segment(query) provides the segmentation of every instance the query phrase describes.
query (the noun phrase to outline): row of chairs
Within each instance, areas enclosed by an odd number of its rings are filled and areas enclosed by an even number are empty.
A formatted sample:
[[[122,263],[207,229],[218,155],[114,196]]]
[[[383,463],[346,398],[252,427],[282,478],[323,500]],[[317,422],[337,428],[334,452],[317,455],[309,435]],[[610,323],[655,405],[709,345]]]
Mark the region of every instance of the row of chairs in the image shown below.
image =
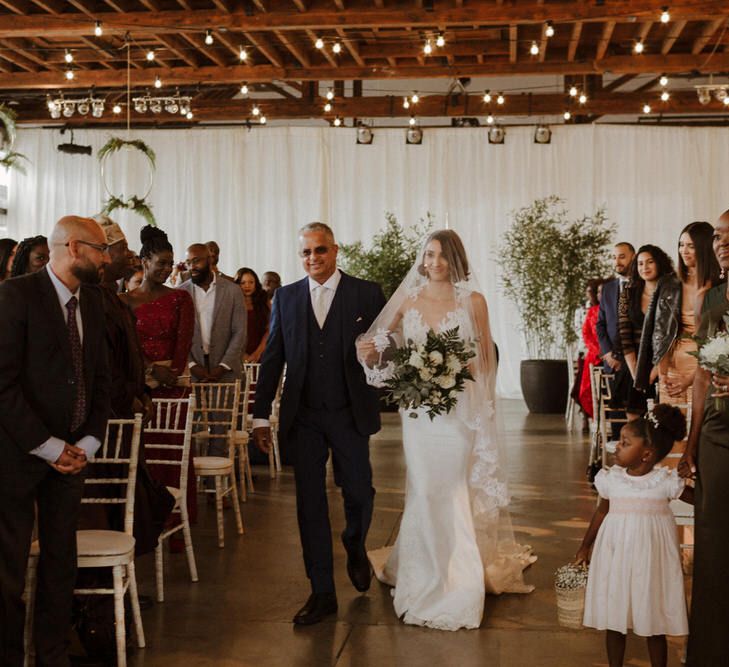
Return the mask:
[[[193,441],[202,449],[216,438],[224,442],[227,456],[208,456],[204,451],[192,456],[197,479],[213,478],[219,546],[224,547],[223,498],[230,494],[239,535],[244,533],[237,489],[240,480],[243,502],[246,498],[246,484],[253,493],[253,482],[248,450],[252,420],[251,409],[258,369],[258,364],[246,366],[242,391],[240,382],[193,384],[190,397],[186,399],[155,399],[153,418],[145,429],[145,457],[149,465],[175,467],[179,473],[179,485],[167,488],[175,500],[173,514],[179,515],[180,523],[165,530],[160,536],[155,552],[155,573],[157,601],[164,602],[164,541],[182,530],[191,581],[198,582],[198,576],[191,534],[187,502],[187,474]],[[134,418],[109,420],[105,439],[94,461],[94,476],[85,479],[86,489],[82,504],[124,505],[123,531],[107,530],[77,530],[78,568],[112,568],[112,588],[94,588],[76,589],[73,593],[81,595],[113,595],[117,654],[117,665],[126,666],[126,628],[124,612],[124,595],[129,592],[137,644],[141,649],[145,644],[135,576],[133,524],[135,488],[142,429],[141,414]],[[32,622],[40,547],[37,541],[32,544],[26,579],[25,665],[32,664]],[[270,421],[275,440],[268,464],[272,478],[281,468],[277,437],[278,415],[282,378],[276,396]],[[239,481],[235,473],[236,453],[238,457]]]

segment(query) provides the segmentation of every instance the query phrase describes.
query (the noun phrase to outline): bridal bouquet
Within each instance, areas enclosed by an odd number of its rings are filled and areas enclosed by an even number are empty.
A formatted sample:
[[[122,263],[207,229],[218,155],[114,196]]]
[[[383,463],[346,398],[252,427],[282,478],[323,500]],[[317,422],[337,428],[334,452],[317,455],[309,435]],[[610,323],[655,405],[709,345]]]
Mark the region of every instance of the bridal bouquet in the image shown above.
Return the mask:
[[[473,379],[468,363],[475,355],[475,341],[463,341],[458,334],[458,326],[439,334],[430,329],[425,343],[419,343],[409,340],[395,351],[392,374],[383,382],[386,389],[386,399],[404,409],[413,410],[422,407],[427,409],[427,413],[432,421],[435,416],[449,413],[457,403],[458,395],[464,390],[465,382]],[[414,418],[418,416],[416,412],[411,412],[410,417]]]
[[[698,344],[698,348],[696,352],[689,352],[689,354],[696,357],[700,367],[710,372],[725,376],[729,375],[729,332],[726,330],[716,332],[713,336],[703,339],[695,339]],[[723,398],[715,398],[715,406],[718,411],[722,409]],[[729,316],[725,315],[723,319],[728,330],[729,328]]]

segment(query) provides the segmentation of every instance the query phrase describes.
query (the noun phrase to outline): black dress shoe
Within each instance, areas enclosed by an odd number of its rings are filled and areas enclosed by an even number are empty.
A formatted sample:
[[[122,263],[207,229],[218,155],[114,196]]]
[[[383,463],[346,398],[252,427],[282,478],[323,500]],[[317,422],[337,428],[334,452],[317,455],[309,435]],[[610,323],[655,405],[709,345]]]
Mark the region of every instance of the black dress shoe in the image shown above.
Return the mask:
[[[369,589],[372,576],[372,571],[365,549],[347,549],[347,572],[350,579],[356,590],[363,593]]]
[[[297,625],[310,625],[318,623],[324,619],[327,615],[336,614],[338,607],[336,593],[313,593],[309,598],[306,603],[297,613],[293,619],[293,623]]]

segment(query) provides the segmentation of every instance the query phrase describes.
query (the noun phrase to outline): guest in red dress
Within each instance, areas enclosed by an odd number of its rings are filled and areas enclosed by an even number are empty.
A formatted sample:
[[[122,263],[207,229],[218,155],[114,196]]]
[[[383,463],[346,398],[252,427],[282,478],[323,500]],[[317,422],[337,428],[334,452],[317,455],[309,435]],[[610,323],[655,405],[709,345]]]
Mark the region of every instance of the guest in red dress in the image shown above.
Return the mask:
[[[247,313],[247,335],[244,362],[249,363],[259,363],[261,357],[265,348],[268,334],[270,314],[270,305],[267,293],[263,288],[257,275],[253,269],[243,267],[238,270],[234,282],[239,285],[244,296]]]
[[[145,358],[146,372],[146,384],[151,387],[152,398],[187,398],[190,392],[189,384],[188,359],[194,328],[194,306],[189,293],[164,286],[173,269],[173,249],[164,232],[148,225],[141,232],[142,248],[140,252],[144,270],[144,277],[141,285],[136,289],[120,296],[134,311],[138,336]],[[150,464],[149,468],[153,477],[168,486],[179,488],[180,482],[176,467]],[[188,473],[188,509],[191,521],[195,521],[197,508],[195,476],[191,455]],[[163,451],[157,449],[154,453],[155,458],[164,458]],[[162,444],[162,438],[157,434],[153,441]]]
[[[599,310],[599,295],[601,286],[604,281],[600,279],[593,279],[588,282],[587,291],[589,306],[582,328],[582,337],[586,349],[579,393],[579,403],[585,414],[590,418],[594,418],[591,388],[591,380],[590,365],[597,366],[601,364],[601,354],[596,327]]]

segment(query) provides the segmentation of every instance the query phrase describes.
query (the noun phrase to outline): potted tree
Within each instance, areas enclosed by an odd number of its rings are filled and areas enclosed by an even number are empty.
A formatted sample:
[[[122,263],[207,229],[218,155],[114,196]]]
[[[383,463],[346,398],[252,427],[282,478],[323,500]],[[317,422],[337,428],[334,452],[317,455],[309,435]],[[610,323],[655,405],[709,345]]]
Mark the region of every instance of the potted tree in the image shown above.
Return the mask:
[[[499,250],[498,262],[501,268],[501,281],[505,295],[515,303],[519,310],[522,330],[526,341],[528,359],[521,362],[521,388],[529,410],[535,413],[559,413],[565,410],[571,370],[565,358],[568,346],[576,344],[579,335],[575,325],[575,312],[584,302],[584,293],[587,280],[609,274],[609,247],[616,227],[608,222],[603,208],[599,208],[593,215],[572,221],[568,220],[563,200],[553,195],[533,202],[513,213],[513,224],[505,234]]]

